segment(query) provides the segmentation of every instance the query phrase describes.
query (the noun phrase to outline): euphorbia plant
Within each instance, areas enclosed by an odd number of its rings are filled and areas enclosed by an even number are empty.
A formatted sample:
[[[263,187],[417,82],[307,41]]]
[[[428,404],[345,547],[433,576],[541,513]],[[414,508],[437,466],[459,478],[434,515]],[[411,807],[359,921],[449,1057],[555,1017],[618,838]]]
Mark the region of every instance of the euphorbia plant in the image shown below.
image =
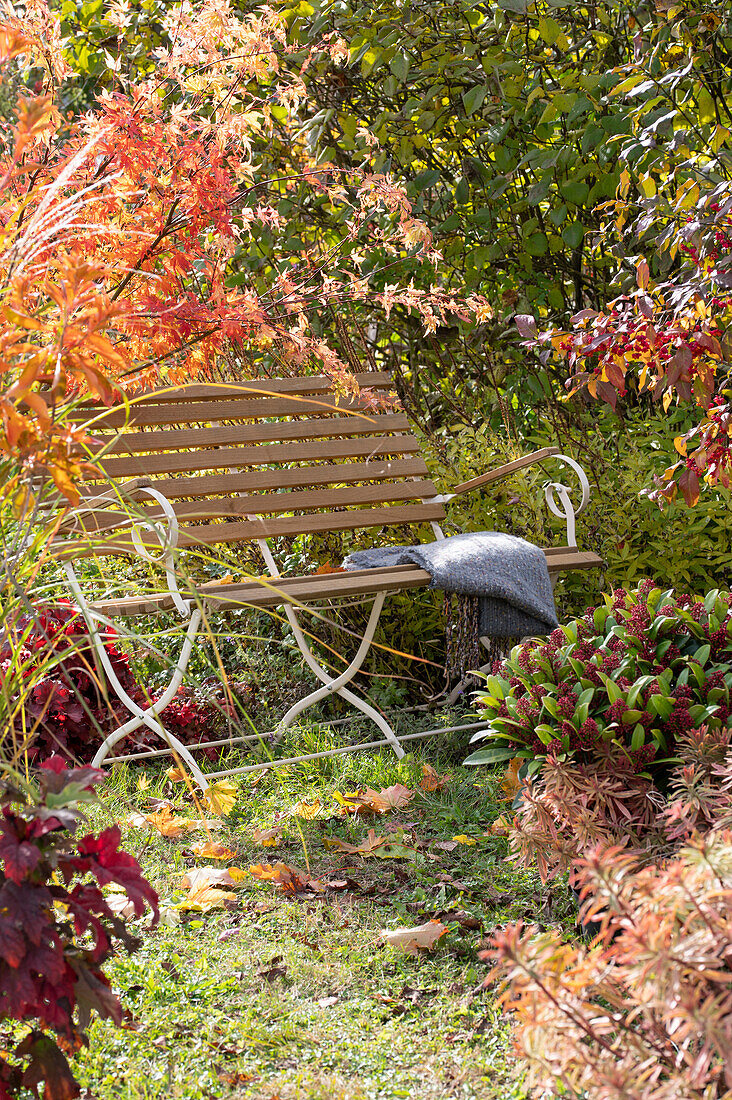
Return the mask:
[[[649,579],[631,593],[620,588],[604,598],[603,605],[556,629],[549,637],[517,645],[486,679],[486,688],[476,694],[482,712],[491,725],[472,739],[490,743],[467,758],[469,764],[491,763],[517,756],[527,761],[528,774],[536,774],[546,757],[591,761],[618,750],[637,772],[672,754],[677,735],[703,724],[713,729],[725,725],[729,719],[732,682],[732,595],[714,590],[702,600],[656,588]]]
[[[137,916],[142,916],[149,906],[157,920],[157,896],[133,857],[120,849],[120,829],[116,826],[78,838],[74,835],[85,818],[78,804],[90,801],[101,773],[90,768],[70,769],[56,755],[39,768],[37,789],[6,778],[0,781],[0,1028],[4,1040],[0,1068],[0,1100],[21,1095],[27,1089],[37,1094],[39,1083],[45,1082],[43,1094],[49,1100],[63,1100],[80,1094],[66,1057],[86,1043],[85,1029],[93,1012],[120,1025],[124,1010],[102,969],[119,944],[131,953],[139,945],[124,921],[114,913],[102,889],[112,882],[124,889]]]

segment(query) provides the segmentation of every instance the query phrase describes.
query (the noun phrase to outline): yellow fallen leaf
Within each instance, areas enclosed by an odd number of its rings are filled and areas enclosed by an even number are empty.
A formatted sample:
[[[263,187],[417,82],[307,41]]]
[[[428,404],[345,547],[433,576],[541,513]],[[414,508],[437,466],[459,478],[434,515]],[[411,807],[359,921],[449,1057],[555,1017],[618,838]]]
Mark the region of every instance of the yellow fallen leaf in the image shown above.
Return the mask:
[[[178,904],[176,908],[182,911],[193,911],[205,913],[216,908],[224,908],[228,901],[236,900],[235,893],[213,886],[202,884],[198,889],[191,891],[188,897]]]
[[[209,858],[219,860],[230,860],[236,858],[236,853],[232,850],[220,842],[214,841],[208,841],[192,846],[193,855],[199,858]]]
[[[220,781],[209,786],[200,799],[206,808],[212,813],[218,816],[224,816],[230,812],[237,800],[237,789],[235,785],[226,781]]]
[[[382,930],[380,934],[388,945],[402,950],[409,954],[416,955],[419,950],[432,950],[440,939],[448,930],[446,926],[439,921],[431,920],[422,925],[409,928],[391,930]]]
[[[176,783],[183,782],[185,778],[185,773],[182,768],[175,765],[173,765],[166,770],[166,776],[171,782]]]
[[[164,806],[161,810],[148,814],[133,813],[128,820],[129,824],[139,828],[147,824],[163,836],[172,840],[195,827],[195,822],[188,818],[174,816],[169,806]]]
[[[455,836],[451,839],[458,844],[466,845],[471,846],[476,845],[477,842],[475,838],[468,836],[464,834],[459,835]]]
[[[321,803],[318,798],[310,802],[302,800],[294,805],[290,812],[293,816],[297,816],[306,820],[312,820],[319,816],[321,809]]]

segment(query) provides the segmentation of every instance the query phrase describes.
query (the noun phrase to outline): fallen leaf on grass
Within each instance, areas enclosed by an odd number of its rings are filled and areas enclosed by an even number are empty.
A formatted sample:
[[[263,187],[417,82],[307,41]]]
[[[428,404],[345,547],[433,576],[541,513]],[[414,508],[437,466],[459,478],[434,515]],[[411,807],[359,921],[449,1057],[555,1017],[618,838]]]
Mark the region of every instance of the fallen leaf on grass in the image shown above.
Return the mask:
[[[437,849],[448,852],[455,850],[458,846],[458,843],[455,839],[450,841],[440,841],[434,842],[431,846]]]
[[[312,820],[319,816],[321,809],[321,803],[318,798],[313,801],[309,802],[302,800],[294,805],[290,811],[293,816],[297,816],[305,820]]]
[[[181,887],[192,892],[203,886],[224,886],[231,887],[241,885],[242,880],[246,877],[244,872],[237,868],[226,869],[211,867],[193,868],[186,873],[181,881]],[[231,872],[239,872],[238,876]]]
[[[212,813],[220,817],[229,813],[237,800],[237,789],[233,783],[222,781],[210,785],[201,797],[202,804]]]
[[[380,934],[388,945],[402,950],[411,955],[417,955],[419,950],[432,950],[440,939],[449,929],[439,921],[431,920],[417,927],[392,930],[382,930]]]
[[[403,836],[397,832],[388,836],[377,836],[374,829],[370,829],[366,838],[359,845],[354,845],[336,838],[324,838],[323,842],[326,848],[353,854],[357,854],[363,857],[390,858],[398,859],[403,858],[409,859],[414,857],[416,849],[403,843]]]
[[[195,823],[192,819],[174,816],[169,806],[165,805],[158,811],[148,814],[133,813],[128,820],[128,824],[137,827],[143,827],[147,824],[157,831],[161,835],[172,840],[195,827]]]
[[[420,787],[427,792],[433,792],[441,790],[445,787],[452,777],[450,773],[440,776],[434,768],[428,764],[423,764],[422,769],[422,778],[420,782]]]
[[[276,826],[269,829],[255,829],[252,836],[254,843],[266,847],[278,847],[282,839],[282,826]]]
[[[191,846],[193,855],[199,858],[209,858],[219,860],[230,860],[236,858],[236,853],[232,850],[220,842],[214,841],[209,841]]]
[[[333,796],[339,804],[341,815],[358,814],[382,814],[395,809],[402,809],[409,803],[414,796],[414,792],[399,783],[378,792],[370,788],[343,794],[337,791],[333,791]]]
[[[512,802],[523,785],[518,775],[520,769],[524,762],[523,758],[516,757],[511,760],[504,775],[501,785],[506,800]]]
[[[293,895],[307,892],[320,893],[324,892],[323,884],[315,879],[311,879],[308,874],[298,868],[281,862],[274,865],[264,864],[252,865],[249,870],[253,876],[261,881],[269,881],[281,888],[283,893]]]
[[[236,900],[236,894],[218,887],[202,883],[198,888],[191,890],[189,896],[178,904],[176,908],[182,911],[192,911],[204,913],[217,908],[225,908],[228,902]]]
[[[185,772],[179,766],[173,765],[166,770],[166,776],[171,782],[176,783],[184,782],[185,778]]]
[[[511,823],[505,815],[500,815],[491,825],[488,832],[483,835],[489,836],[504,836],[508,835],[511,829]]]
[[[283,964],[283,960],[282,956],[275,956],[268,963],[261,967],[256,971],[256,975],[271,984],[279,978],[285,979],[287,972],[287,966]]]
[[[469,846],[474,846],[477,842],[475,838],[468,836],[464,834],[459,835],[455,836],[451,839],[457,844]]]

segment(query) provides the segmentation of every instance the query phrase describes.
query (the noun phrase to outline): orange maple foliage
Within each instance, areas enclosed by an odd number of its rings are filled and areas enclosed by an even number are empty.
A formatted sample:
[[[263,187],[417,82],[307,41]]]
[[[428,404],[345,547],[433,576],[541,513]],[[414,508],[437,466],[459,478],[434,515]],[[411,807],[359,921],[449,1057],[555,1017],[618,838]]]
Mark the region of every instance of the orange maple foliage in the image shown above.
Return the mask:
[[[321,316],[340,302],[373,302],[387,313],[397,304],[420,314],[429,332],[449,317],[483,317],[488,306],[484,299],[460,299],[436,286],[428,292],[396,283],[376,292],[360,269],[364,249],[377,248],[392,259],[419,254],[438,260],[426,227],[414,217],[404,191],[382,175],[348,176],[328,164],[314,164],[300,140],[292,139],[291,177],[268,181],[262,177],[275,105],[293,119],[305,93],[302,78],[279,65],[286,46],[283,15],[265,6],[244,17],[216,0],[203,0],[193,8],[173,1],[164,20],[169,48],[158,51],[148,77],[129,87],[120,72],[117,91],[100,93],[96,108],[81,118],[61,119],[51,85],[67,75],[58,17],[44,0],[31,0],[22,19],[9,15],[0,21],[0,63],[43,64],[50,75],[44,95],[19,100],[16,126],[0,145],[0,257],[4,274],[0,288],[1,452],[12,458],[25,482],[50,475],[59,491],[73,503],[94,451],[83,432],[60,413],[69,403],[90,393],[109,403],[149,385],[210,377],[223,364],[244,378],[257,371],[251,364],[264,358],[295,371],[315,368],[332,376],[343,394],[357,388],[349,368],[323,338]],[[271,279],[258,283],[242,270],[238,257],[262,230],[285,239],[290,235],[278,201],[296,184],[321,194],[344,212],[342,240],[325,244],[316,236],[290,256],[285,248]],[[340,45],[330,41],[326,47],[337,61]]]

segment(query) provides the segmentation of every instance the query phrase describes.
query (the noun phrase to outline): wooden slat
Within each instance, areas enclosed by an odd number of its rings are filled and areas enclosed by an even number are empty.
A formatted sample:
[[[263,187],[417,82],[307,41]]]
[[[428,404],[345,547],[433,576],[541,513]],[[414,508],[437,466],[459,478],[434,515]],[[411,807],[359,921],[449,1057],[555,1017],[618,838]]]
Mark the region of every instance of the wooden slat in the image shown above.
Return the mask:
[[[494,469],[473,479],[455,486],[452,490],[453,494],[458,495],[499,479],[527,466],[538,462],[560,452],[559,447],[545,447]]]
[[[371,463],[346,464],[335,466],[331,465],[320,467],[303,466],[299,468],[287,469],[278,468],[254,472],[234,472],[222,474],[204,474],[194,477],[160,478],[153,481],[153,487],[171,499],[198,498],[222,494],[233,495],[259,489],[273,493],[278,489],[326,484],[350,483],[371,480],[398,480],[401,475],[389,471],[390,464],[378,461]],[[419,456],[406,464],[409,475],[424,475],[428,470]],[[125,482],[120,482],[120,487],[123,491]],[[348,475],[355,467],[355,475]],[[435,489],[429,496],[437,494]]]
[[[199,598],[218,608],[245,606],[263,607],[280,605],[284,602],[306,603],[345,596],[371,595],[377,592],[427,586],[430,581],[430,574],[412,564],[382,569],[364,570],[282,578],[265,577],[262,583],[255,580],[227,585],[209,586],[198,590]],[[145,597],[128,597],[116,600],[101,600],[91,605],[94,610],[106,615],[119,615],[130,616],[153,613],[174,607],[169,593],[160,593]]]
[[[265,467],[287,463],[308,463],[319,460],[369,458],[373,456],[376,463],[384,456],[417,455],[420,449],[419,442],[412,436],[387,436],[376,439],[371,437],[352,439],[315,441],[307,443],[272,444],[258,447],[225,448],[197,452],[133,456],[117,459],[102,459],[100,465],[109,477],[116,479],[179,472],[185,473],[197,470],[238,467]],[[91,475],[89,480],[101,480]]]
[[[231,496],[174,503],[174,511],[182,523],[218,518],[238,518],[250,515],[268,515],[328,508],[352,507],[371,504],[424,499],[437,495],[435,486],[430,481],[403,481],[398,483],[380,483],[373,485],[358,485],[343,489],[310,489],[303,492],[268,493],[253,495]],[[85,530],[106,530],[130,526],[130,518],[119,512],[93,512],[81,518]],[[163,520],[164,516],[158,506],[139,510],[145,518]]]
[[[78,409],[69,414],[69,420],[76,423],[90,421],[90,412],[94,412],[92,429],[124,428],[128,425],[155,425],[189,423],[208,423],[212,420],[251,420],[300,415],[340,415],[347,412],[368,422],[372,414],[359,400],[340,400],[325,394],[317,399],[278,398],[252,399],[245,395],[239,398],[217,400],[133,405],[128,409],[116,407],[106,410]]]
[[[177,402],[195,400],[217,400],[229,396],[239,396],[252,397],[252,393],[275,394],[320,394],[334,391],[334,380],[326,376],[298,376],[287,378],[261,378],[236,382],[192,384],[160,388],[141,395],[130,394],[130,400],[136,404]],[[353,376],[360,388],[393,390],[394,386],[393,377],[389,372],[363,372]],[[89,402],[89,407],[96,403]]]
[[[307,440],[322,438],[361,436],[376,436],[388,432],[411,433],[411,426],[403,413],[373,415],[368,421],[353,417],[322,418],[312,421],[300,421],[231,425],[217,427],[151,430],[142,432],[126,431],[108,435],[94,429],[95,438],[99,440],[99,449],[106,447],[106,454],[133,454],[145,452],[168,451],[223,447],[228,445]],[[92,454],[98,447],[92,446]]]
[[[548,568],[550,573],[579,569],[586,569],[602,567],[605,563],[601,557],[595,553],[562,548],[565,552],[548,554],[546,550]]]
[[[355,509],[346,511],[314,513],[271,519],[259,519],[248,521],[234,521],[197,527],[185,526],[181,528],[178,544],[180,548],[320,532],[353,530],[370,527],[405,525],[443,519],[446,513],[440,503],[397,505],[391,507]],[[75,557],[134,552],[131,538],[124,536],[105,540],[97,539],[70,541],[54,546],[55,556],[62,560]],[[149,545],[155,549],[156,542],[150,539]]]

